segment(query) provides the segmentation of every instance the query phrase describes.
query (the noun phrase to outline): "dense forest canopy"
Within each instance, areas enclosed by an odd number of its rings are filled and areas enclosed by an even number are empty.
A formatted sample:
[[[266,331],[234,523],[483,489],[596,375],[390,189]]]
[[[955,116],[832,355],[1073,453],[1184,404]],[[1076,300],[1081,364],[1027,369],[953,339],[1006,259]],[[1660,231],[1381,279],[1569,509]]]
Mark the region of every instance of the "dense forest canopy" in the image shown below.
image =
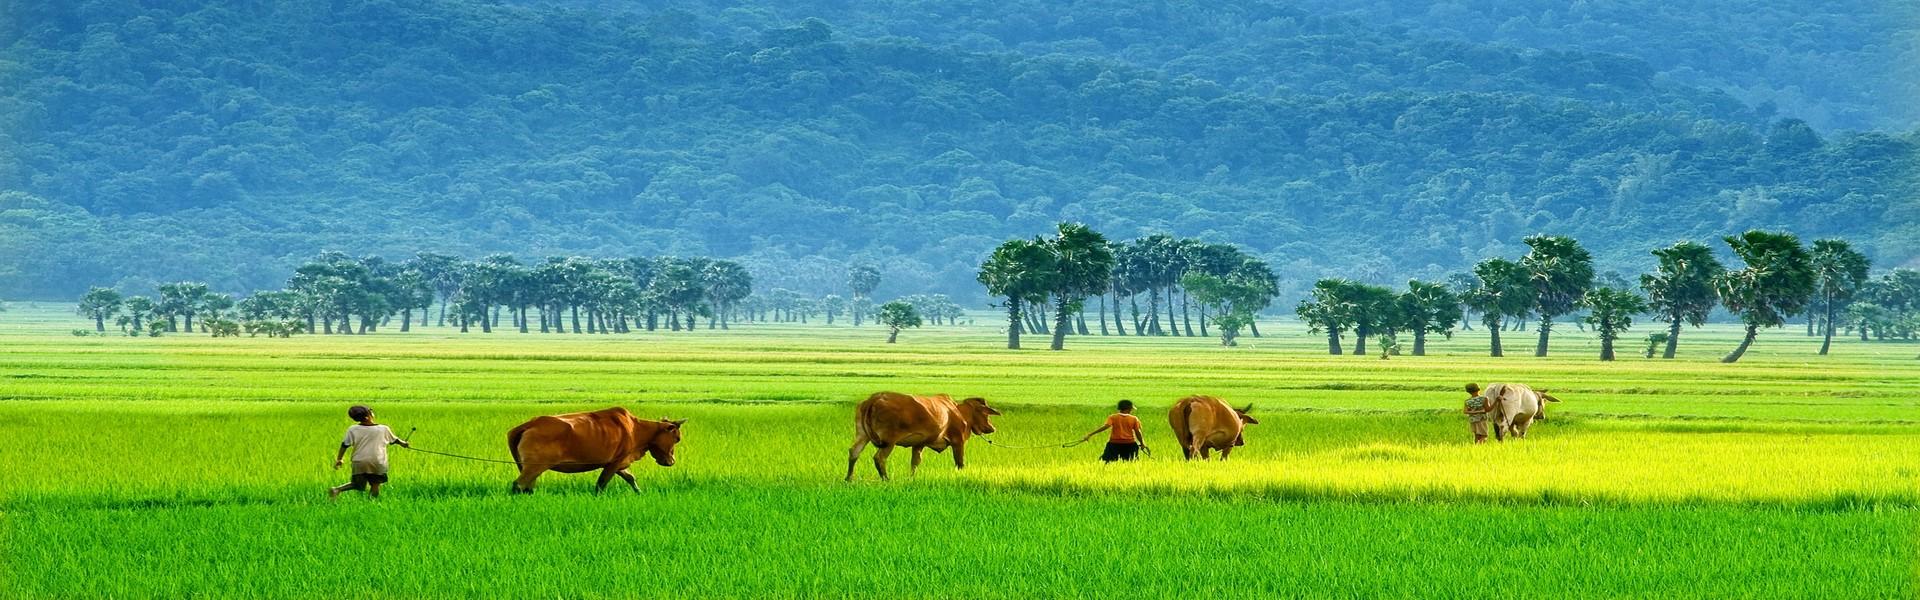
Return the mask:
[[[1795,1],[1842,39],[1800,47],[1778,31],[1741,42],[1780,63],[1699,66],[1728,35],[1771,27],[1781,11],[1699,14],[1716,34],[1688,41],[1673,12],[1696,3],[1669,3],[1632,35],[1659,37],[1648,52],[1538,32],[1601,21],[1534,18],[1485,44],[1475,25],[1500,11],[1454,10],[1434,19],[1361,3],[1342,11],[1306,3],[960,2],[848,1],[493,4],[435,0],[225,5],[159,1],[102,0],[20,6],[0,40],[0,296],[70,298],[95,283],[141,292],[162,281],[203,280],[233,293],[273,287],[320,250],[405,257],[427,249],[466,255],[714,256],[739,261],[767,288],[843,293],[846,264],[871,261],[885,271],[880,297],[932,291],[983,299],[974,272],[996,244],[1078,220],[1121,240],[1159,233],[1239,245],[1274,267],[1283,297],[1297,297],[1323,276],[1388,283],[1465,271],[1483,257],[1520,255],[1520,238],[1540,231],[1580,238],[1603,270],[1648,271],[1652,248],[1761,227],[1852,240],[1881,267],[1912,265],[1920,254],[1920,190],[1912,103],[1911,82],[1883,61],[1834,66],[1838,56],[1909,56],[1914,31],[1878,8]],[[1803,90],[1800,96],[1755,93],[1757,82]]]

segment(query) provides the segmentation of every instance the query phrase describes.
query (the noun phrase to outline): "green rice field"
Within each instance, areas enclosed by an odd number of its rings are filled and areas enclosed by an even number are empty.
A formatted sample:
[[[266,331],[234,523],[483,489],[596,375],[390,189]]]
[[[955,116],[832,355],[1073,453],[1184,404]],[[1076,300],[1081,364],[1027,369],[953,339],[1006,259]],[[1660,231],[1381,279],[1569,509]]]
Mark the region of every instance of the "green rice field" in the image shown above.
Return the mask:
[[[459,334],[445,327],[365,336],[258,338],[72,336],[84,323],[64,305],[14,303],[0,318],[0,598],[319,597],[1031,598],[1042,597],[1708,597],[1911,598],[1920,593],[1920,344],[1839,339],[1827,358],[1798,327],[1766,331],[1742,363],[1718,364],[1739,333],[1729,325],[1685,332],[1678,361],[1645,360],[1623,339],[1619,362],[1597,362],[1598,340],[1562,323],[1550,358],[1531,358],[1532,333],[1508,332],[1509,358],[1487,358],[1484,331],[1429,341],[1431,357],[1326,356],[1324,339],[1289,321],[1262,322],[1264,336],[1227,349],[1206,338],[1073,337],[1066,352],[1004,350],[994,323],[909,330],[892,346],[878,327],[746,324],[730,330],[618,335]],[[618,484],[596,496],[591,475],[546,474],[533,496],[508,495],[512,467],[393,449],[393,480],[379,502],[351,494],[329,503],[325,488],[346,481],[331,465],[349,404],[365,403],[419,448],[504,460],[506,430],[534,416],[623,405],[644,418],[689,418],[675,468],[636,463],[640,494]],[[879,390],[983,396],[1001,411],[993,446],[973,440],[964,472],[940,453],[907,478],[907,452],[894,453],[895,481],[880,482],[864,458],[852,483],[842,483],[855,403]],[[1475,446],[1459,411],[1466,382],[1525,382],[1563,399],[1527,440]],[[1260,417],[1230,462],[1183,463],[1166,423],[1166,407],[1184,394],[1216,394]],[[1120,397],[1137,400],[1153,455],[1135,464],[1100,465],[1098,443],[1058,448],[1098,426]]]

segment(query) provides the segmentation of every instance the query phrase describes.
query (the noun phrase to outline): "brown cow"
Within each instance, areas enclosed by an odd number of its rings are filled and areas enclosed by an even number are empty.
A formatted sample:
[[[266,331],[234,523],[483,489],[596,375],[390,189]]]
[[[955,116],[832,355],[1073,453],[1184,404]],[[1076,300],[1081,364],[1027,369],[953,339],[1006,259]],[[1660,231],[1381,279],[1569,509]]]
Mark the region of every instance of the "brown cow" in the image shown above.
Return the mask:
[[[856,410],[856,435],[849,456],[846,480],[851,482],[855,466],[866,445],[871,442],[878,448],[872,460],[881,480],[888,480],[887,458],[896,446],[910,447],[913,451],[910,475],[917,471],[923,449],[930,448],[939,453],[951,446],[956,469],[964,469],[964,446],[970,435],[994,433],[989,416],[1001,414],[980,397],[969,398],[957,404],[947,395],[913,396],[890,392],[878,392],[859,404]]]
[[[660,466],[670,467],[675,464],[674,446],[682,439],[681,427],[687,420],[667,420],[653,421],[637,419],[624,408],[614,407],[597,411],[537,417],[511,430],[507,439],[510,451],[521,472],[511,488],[516,492],[531,492],[538,477],[545,472],[577,473],[600,470],[595,493],[602,492],[613,476],[619,476],[637,492],[635,478],[628,470],[629,465],[649,453]]]
[[[1244,445],[1243,426],[1260,423],[1250,415],[1252,404],[1242,409],[1234,409],[1220,399],[1209,396],[1190,396],[1179,401],[1170,410],[1169,417],[1171,425],[1187,460],[1197,457],[1208,461],[1212,449],[1220,450],[1223,461],[1227,459],[1233,448]]]

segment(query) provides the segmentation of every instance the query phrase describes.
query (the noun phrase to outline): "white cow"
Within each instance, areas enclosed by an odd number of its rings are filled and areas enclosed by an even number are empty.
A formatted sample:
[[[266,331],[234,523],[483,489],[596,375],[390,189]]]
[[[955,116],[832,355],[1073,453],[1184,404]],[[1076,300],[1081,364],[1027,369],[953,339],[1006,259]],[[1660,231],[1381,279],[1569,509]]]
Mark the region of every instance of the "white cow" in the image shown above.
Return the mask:
[[[1503,383],[1491,383],[1482,391],[1489,404],[1489,416],[1494,427],[1496,438],[1503,440],[1506,435],[1525,439],[1530,424],[1536,420],[1545,421],[1545,402],[1561,402],[1556,397],[1534,390],[1525,384]]]

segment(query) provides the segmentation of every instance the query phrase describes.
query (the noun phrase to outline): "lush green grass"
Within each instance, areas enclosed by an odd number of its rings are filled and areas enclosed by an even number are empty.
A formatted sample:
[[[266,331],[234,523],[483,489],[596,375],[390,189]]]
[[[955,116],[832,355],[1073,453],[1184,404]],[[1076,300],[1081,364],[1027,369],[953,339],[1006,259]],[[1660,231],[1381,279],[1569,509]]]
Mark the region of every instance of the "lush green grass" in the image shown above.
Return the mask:
[[[1067,353],[999,351],[989,326],[910,330],[892,347],[877,328],[748,326],[732,331],[602,336],[420,333],[273,339],[71,337],[72,318],[16,306],[0,323],[0,504],[0,586],[23,596],[319,596],[355,589],[382,596],[986,596],[1190,595],[1482,596],[1499,591],[1539,596],[1913,596],[1920,494],[1920,368],[1911,345],[1847,341],[1823,359],[1797,331],[1770,331],[1741,365],[1712,362],[1736,340],[1728,327],[1688,333],[1683,360],[1595,362],[1594,340],[1566,326],[1551,358],[1483,358],[1485,338],[1471,333],[1433,342],[1432,357],[1327,357],[1321,340],[1283,322],[1242,348],[1220,349],[1202,339],[1074,338]],[[535,497],[507,497],[511,468],[396,450],[388,500],[326,502],[323,489],[344,477],[328,468],[348,403],[366,402],[423,448],[503,458],[505,430],[533,415],[622,404],[645,416],[691,417],[676,468],[638,467],[644,491],[591,495],[591,476],[547,476]],[[1069,449],[1011,449],[972,444],[964,473],[939,453],[908,480],[906,452],[895,453],[896,482],[878,483],[864,459],[855,484],[842,484],[853,402],[878,389],[984,395],[1004,411],[995,440],[1014,447],[1072,440],[1098,424],[1115,398],[1135,397],[1160,454],[1137,465],[1097,465],[1097,442]],[[1164,407],[1189,392],[1255,403],[1262,420],[1230,463],[1182,464],[1165,428]],[[1457,408],[1467,381],[1527,381],[1566,399],[1529,441],[1473,448]]]

